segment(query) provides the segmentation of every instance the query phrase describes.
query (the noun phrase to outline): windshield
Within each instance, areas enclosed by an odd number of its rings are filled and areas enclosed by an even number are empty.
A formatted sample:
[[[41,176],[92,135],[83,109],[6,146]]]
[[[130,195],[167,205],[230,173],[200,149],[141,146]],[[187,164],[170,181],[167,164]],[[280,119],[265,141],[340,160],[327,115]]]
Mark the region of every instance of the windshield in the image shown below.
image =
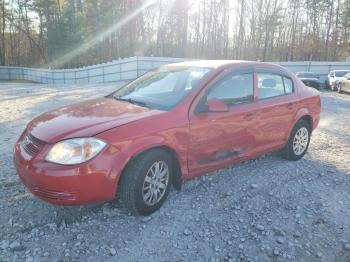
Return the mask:
[[[335,76],[338,77],[342,77],[346,74],[350,72],[350,71],[335,71]]]
[[[113,98],[117,99],[156,109],[164,110],[168,110],[172,108],[184,99],[190,92],[196,88],[203,77],[211,69],[204,68],[174,67],[162,67],[157,70],[149,72],[137,79],[126,85],[114,93]]]
[[[301,72],[296,74],[298,75],[296,76],[303,78],[303,77],[306,78],[317,78],[317,75],[315,73],[309,72]]]

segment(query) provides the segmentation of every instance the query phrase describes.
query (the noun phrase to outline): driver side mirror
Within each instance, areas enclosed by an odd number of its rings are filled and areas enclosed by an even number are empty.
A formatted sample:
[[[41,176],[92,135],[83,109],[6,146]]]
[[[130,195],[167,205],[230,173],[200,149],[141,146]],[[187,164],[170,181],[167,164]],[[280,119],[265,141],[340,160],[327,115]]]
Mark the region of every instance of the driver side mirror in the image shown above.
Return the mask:
[[[220,100],[215,98],[212,98],[206,101],[207,102],[202,101],[199,103],[195,111],[196,113],[213,112],[228,112],[229,110],[229,106]]]

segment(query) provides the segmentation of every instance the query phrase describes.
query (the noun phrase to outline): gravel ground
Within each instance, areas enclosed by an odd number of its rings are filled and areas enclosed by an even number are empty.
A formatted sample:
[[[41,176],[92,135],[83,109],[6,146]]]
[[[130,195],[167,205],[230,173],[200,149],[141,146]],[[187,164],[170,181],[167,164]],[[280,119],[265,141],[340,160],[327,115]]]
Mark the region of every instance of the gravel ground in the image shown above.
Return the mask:
[[[338,261],[350,261],[350,113],[350,95],[322,92],[323,111],[319,128],[314,132],[308,153],[299,162],[291,162],[281,159],[275,154],[268,155],[186,182],[180,192],[174,191],[160,211],[146,218],[131,216],[112,203],[73,207],[63,207],[50,205],[30,195],[17,178],[12,162],[12,146],[28,121],[44,111],[82,99],[108,94],[116,86],[69,86],[55,87],[33,84],[0,83],[0,261]]]

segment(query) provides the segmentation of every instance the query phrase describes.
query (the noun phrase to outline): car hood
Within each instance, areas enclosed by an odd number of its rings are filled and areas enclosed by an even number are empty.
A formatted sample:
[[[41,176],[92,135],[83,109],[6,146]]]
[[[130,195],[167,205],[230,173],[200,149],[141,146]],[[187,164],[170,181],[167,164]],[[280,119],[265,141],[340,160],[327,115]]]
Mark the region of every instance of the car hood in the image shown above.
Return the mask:
[[[300,77],[300,80],[305,81],[310,81],[319,82],[319,79],[315,78],[306,78],[302,77],[301,79]]]
[[[162,113],[164,111],[155,110],[116,100],[112,98],[106,98],[104,97],[83,102],[60,108],[41,115],[28,124],[27,129],[33,136],[48,143],[55,143],[61,140],[76,137],[81,137],[92,136],[112,128],[154,115]]]

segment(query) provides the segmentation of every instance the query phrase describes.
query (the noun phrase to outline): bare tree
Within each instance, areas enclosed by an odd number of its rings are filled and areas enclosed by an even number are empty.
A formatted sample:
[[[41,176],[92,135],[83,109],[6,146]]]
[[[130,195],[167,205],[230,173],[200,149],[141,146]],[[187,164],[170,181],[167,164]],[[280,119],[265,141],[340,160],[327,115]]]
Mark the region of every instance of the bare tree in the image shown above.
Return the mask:
[[[118,58],[140,55],[167,56],[220,59],[243,59],[268,61],[281,60],[334,60],[343,59],[349,54],[350,0],[177,0],[132,0],[128,1],[116,0],[105,1],[99,0],[0,0],[0,63],[16,65],[40,65],[45,66],[73,50],[85,50],[81,52],[76,52],[59,66],[71,67],[103,62]],[[138,16],[129,19],[136,11]],[[10,1],[17,4],[6,5]],[[114,30],[109,29],[121,24]],[[86,43],[93,43],[87,48]]]

